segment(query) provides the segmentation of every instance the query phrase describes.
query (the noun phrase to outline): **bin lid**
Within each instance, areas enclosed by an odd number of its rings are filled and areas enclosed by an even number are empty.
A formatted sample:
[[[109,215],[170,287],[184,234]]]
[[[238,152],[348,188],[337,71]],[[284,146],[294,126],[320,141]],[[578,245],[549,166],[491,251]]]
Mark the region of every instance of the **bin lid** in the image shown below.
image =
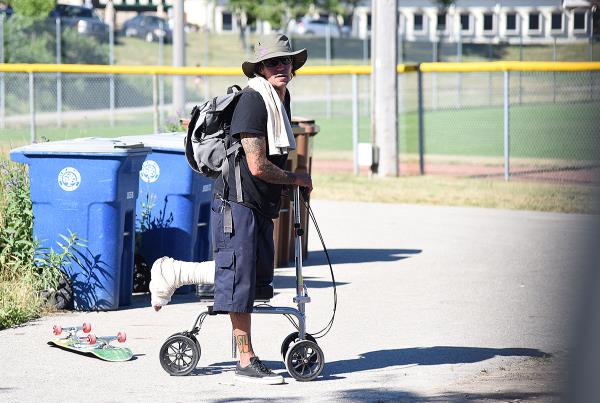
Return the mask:
[[[103,155],[126,154],[147,154],[151,152],[151,149],[145,146],[142,142],[136,141],[125,141],[113,138],[105,138],[87,137],[68,140],[56,141],[32,144],[11,150],[11,154],[39,155],[50,154],[82,154]]]
[[[153,150],[170,151],[175,151],[183,153],[185,152],[184,140],[187,134],[183,132],[171,132],[169,133],[164,133],[144,135],[128,136],[119,137],[120,140],[131,142],[140,142],[144,144],[144,146],[149,147]]]

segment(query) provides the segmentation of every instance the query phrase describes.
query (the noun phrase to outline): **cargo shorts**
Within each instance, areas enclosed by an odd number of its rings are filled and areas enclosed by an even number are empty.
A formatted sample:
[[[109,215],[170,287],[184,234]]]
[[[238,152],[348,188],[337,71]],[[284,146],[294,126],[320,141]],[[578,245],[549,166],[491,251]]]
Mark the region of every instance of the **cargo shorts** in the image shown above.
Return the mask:
[[[230,234],[224,232],[223,217],[224,219],[223,207],[224,201],[214,197],[211,208],[211,219],[212,241],[215,264],[215,286],[213,312],[233,312],[248,313],[252,312],[257,284],[261,286],[271,284],[273,279],[274,264],[273,221],[250,208],[234,202],[228,202],[231,208],[233,223],[233,230]]]

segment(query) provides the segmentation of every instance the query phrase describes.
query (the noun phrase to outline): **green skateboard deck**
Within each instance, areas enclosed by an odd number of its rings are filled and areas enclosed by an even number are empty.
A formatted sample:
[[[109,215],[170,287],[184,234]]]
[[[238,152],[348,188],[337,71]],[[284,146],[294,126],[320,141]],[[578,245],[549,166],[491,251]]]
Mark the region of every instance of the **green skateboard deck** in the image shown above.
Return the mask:
[[[115,347],[100,339],[95,344],[88,344],[87,342],[75,340],[71,338],[58,338],[50,341],[49,343],[63,349],[93,356],[106,361],[115,362],[128,361],[133,357],[133,353],[129,348],[123,347]]]

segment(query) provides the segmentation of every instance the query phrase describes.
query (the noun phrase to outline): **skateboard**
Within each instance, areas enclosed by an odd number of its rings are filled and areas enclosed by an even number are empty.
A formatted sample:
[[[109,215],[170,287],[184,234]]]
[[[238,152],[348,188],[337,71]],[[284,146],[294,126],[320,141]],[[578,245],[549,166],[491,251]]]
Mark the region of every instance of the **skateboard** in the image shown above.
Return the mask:
[[[97,336],[91,333],[91,324],[85,323],[81,326],[69,326],[63,327],[56,325],[53,328],[53,335],[58,336],[64,335],[61,337],[57,337],[48,343],[54,345],[63,349],[83,354],[91,355],[106,361],[117,362],[130,360],[133,356],[132,351],[126,347],[116,347],[110,343],[115,340],[120,343],[126,342],[126,333],[120,332],[115,336]],[[83,336],[80,332],[87,334]]]

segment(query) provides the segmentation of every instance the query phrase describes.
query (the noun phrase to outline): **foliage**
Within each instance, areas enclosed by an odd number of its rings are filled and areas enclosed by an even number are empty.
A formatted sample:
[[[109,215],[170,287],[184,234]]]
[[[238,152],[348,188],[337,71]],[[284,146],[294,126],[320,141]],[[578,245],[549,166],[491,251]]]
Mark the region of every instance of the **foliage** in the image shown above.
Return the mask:
[[[36,247],[36,252],[34,261],[35,265],[33,271],[33,283],[37,290],[57,290],[62,279],[67,281],[66,273],[71,272],[70,268],[73,262],[80,267],[85,267],[80,261],[78,257],[83,255],[81,248],[87,248],[87,241],[81,239],[74,233],[68,230],[70,236],[59,235],[65,243],[57,242],[59,253],[52,248],[44,248]]]
[[[10,2],[15,14],[27,17],[46,17],[55,6],[56,4],[56,0],[18,0]]]
[[[54,63],[56,59],[56,27],[54,19],[29,17],[15,13],[10,19],[6,20],[4,26],[5,48],[5,63]],[[77,64],[108,64],[108,45],[100,44],[93,38],[81,35],[73,28],[64,28],[61,34],[61,62]]]
[[[0,278],[13,280],[19,277],[22,270],[22,265],[32,261],[35,250],[35,246],[32,240],[33,218],[31,202],[29,196],[29,183],[26,167],[6,161],[0,161],[1,180],[0,185],[0,206],[3,212],[3,218],[0,222]]]
[[[23,323],[38,317],[40,312],[43,307],[43,301],[35,294],[33,286],[26,276],[10,281],[0,281],[0,330]]]
[[[59,253],[52,249],[39,247],[38,241],[33,238],[33,219],[32,204],[30,199],[27,166],[6,161],[0,158],[0,329],[23,323],[40,315],[45,306],[45,299],[41,297],[42,291],[57,291],[60,283],[64,281],[72,263],[80,264],[78,257],[82,255],[81,249],[86,247],[85,242],[79,239],[76,234],[69,231],[69,236],[61,236],[64,242],[57,242]]]
[[[185,131],[185,129],[182,124],[181,121],[181,115],[175,117],[171,116],[167,117],[165,121],[165,126],[164,128],[165,132],[181,132]]]

